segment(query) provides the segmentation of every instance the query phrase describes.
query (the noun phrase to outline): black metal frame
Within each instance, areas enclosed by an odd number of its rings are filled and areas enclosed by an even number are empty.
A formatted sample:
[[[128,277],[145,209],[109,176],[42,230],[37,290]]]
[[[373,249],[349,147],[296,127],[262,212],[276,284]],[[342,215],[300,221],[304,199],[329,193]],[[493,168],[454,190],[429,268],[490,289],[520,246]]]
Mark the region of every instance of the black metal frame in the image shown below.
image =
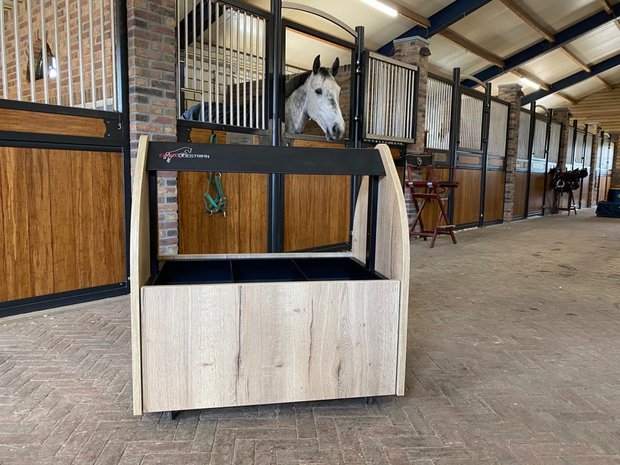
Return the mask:
[[[530,112],[530,118],[529,122],[530,124],[527,151],[528,149],[528,160],[526,186],[526,192],[524,212],[523,219],[527,219],[529,215],[529,206],[531,182],[532,169],[533,147],[534,140],[535,136],[536,120],[536,103],[534,100],[530,105],[529,114]]]
[[[112,20],[115,24],[116,58],[118,65],[116,78],[117,84],[117,97],[120,112],[115,112],[0,99],[0,108],[5,108],[35,112],[103,119],[108,131],[102,138],[0,131],[0,145],[10,147],[27,147],[72,150],[78,148],[84,151],[123,152],[124,227],[125,265],[126,281],[89,288],[73,290],[9,301],[0,303],[0,316],[7,316],[128,294],[129,290],[129,237],[131,201],[131,167],[129,129],[129,116],[127,16],[126,0],[112,0],[117,2],[116,15]]]

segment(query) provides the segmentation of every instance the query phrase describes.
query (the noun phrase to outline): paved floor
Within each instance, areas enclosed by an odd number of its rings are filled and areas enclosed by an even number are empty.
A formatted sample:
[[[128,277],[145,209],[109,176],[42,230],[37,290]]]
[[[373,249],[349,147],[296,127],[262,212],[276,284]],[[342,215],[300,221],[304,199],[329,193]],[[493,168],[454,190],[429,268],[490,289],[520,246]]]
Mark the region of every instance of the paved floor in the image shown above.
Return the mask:
[[[570,218],[564,215],[459,233],[456,247],[443,237],[432,250],[423,242],[414,242],[407,390],[405,398],[382,398],[369,407],[358,400],[248,408],[185,412],[169,423],[152,414],[139,419],[131,416],[128,298],[118,298],[27,318],[0,321],[0,463],[4,465],[125,464],[335,464],[344,463],[442,465],[597,465],[620,464],[620,221],[594,218],[588,209]]]

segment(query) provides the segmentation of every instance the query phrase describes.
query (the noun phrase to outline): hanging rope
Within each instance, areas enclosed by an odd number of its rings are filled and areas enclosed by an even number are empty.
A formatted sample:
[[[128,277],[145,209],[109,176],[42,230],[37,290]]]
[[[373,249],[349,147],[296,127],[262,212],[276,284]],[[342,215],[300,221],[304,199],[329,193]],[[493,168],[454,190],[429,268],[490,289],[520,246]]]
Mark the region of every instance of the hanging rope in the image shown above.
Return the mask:
[[[221,178],[221,173],[215,173],[211,172],[209,175],[209,179],[206,190],[203,196],[204,204],[205,202],[205,211],[209,213],[210,215],[216,213],[222,213],[225,218],[226,214],[227,199],[224,193]],[[218,144],[219,142],[216,134],[212,133],[210,137],[210,143]]]

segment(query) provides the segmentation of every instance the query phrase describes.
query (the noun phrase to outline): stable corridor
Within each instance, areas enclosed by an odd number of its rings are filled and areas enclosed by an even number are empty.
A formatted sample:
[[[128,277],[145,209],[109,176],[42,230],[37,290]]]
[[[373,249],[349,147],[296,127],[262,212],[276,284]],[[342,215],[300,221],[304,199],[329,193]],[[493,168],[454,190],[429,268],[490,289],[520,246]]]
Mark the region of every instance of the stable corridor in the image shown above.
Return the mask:
[[[65,465],[244,464],[299,464],[534,465],[620,465],[620,221],[595,217],[591,208],[572,216],[560,215],[459,232],[457,245],[441,236],[433,249],[419,239],[412,243],[412,259],[407,390],[405,398],[378,398],[372,406],[353,400],[184,412],[171,422],[151,413],[139,419],[131,415],[129,297],[121,297],[33,315],[0,320],[0,465]]]

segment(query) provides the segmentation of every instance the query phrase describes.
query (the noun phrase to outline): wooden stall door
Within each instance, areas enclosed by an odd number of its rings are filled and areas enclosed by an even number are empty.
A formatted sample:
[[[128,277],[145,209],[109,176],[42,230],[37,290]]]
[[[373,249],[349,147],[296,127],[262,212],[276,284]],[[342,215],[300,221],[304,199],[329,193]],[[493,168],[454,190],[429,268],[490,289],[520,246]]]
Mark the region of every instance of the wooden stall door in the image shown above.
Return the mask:
[[[504,192],[505,188],[505,171],[494,169],[488,169],[486,175],[486,189],[484,211],[484,217],[485,223],[493,223],[502,221],[503,217]]]
[[[125,282],[126,278],[125,264],[123,172],[123,158],[121,153],[112,152],[13,147],[0,147],[0,266],[4,271],[5,285],[0,286],[0,303],[10,301]]]

